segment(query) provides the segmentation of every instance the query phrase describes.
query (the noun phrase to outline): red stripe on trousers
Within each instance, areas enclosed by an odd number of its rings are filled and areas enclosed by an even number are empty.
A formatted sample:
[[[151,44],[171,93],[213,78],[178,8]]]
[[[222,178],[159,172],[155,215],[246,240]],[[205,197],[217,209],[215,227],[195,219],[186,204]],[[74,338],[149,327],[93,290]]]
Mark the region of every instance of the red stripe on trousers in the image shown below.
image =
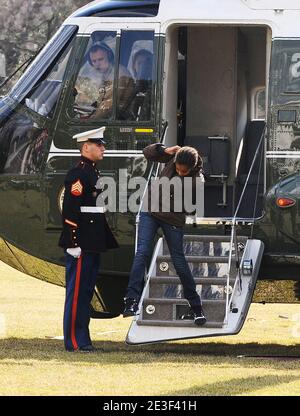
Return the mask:
[[[78,349],[78,346],[75,335],[75,327],[77,310],[78,300],[80,281],[82,262],[82,256],[80,256],[77,263],[76,277],[75,282],[74,299],[73,297],[72,313],[71,334],[71,338],[74,349]]]

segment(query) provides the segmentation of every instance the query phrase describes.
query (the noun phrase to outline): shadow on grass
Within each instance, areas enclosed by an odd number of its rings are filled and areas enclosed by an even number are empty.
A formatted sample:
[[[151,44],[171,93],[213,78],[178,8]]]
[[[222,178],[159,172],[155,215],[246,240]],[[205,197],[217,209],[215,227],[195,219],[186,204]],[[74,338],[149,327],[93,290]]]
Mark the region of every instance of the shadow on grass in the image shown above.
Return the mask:
[[[187,389],[170,391],[166,395],[178,395],[182,396],[191,395],[203,396],[208,395],[231,396],[234,395],[249,394],[263,389],[277,386],[295,381],[300,379],[300,377],[295,375],[266,375],[268,376],[263,376],[239,378],[235,378],[221,382],[212,383],[199,386],[196,385]]]
[[[126,364],[135,363],[170,362],[175,362],[216,365],[223,364],[250,367],[257,365],[278,368],[300,368],[300,345],[294,346],[290,346],[278,344],[268,344],[264,345],[256,343],[235,344],[219,343],[172,343],[156,344],[140,346],[129,346],[122,342],[106,341],[97,341],[93,344],[101,350],[95,354],[69,353],[64,351],[63,341],[34,338],[32,339],[8,338],[0,340],[0,362],[7,359],[16,360],[35,360],[48,361],[52,360],[86,362],[100,362],[105,365],[120,363]],[[259,358],[237,358],[237,356],[250,355],[254,356],[263,355],[283,356],[280,360],[269,359],[263,359],[258,363]],[[293,360],[288,357],[295,357]]]

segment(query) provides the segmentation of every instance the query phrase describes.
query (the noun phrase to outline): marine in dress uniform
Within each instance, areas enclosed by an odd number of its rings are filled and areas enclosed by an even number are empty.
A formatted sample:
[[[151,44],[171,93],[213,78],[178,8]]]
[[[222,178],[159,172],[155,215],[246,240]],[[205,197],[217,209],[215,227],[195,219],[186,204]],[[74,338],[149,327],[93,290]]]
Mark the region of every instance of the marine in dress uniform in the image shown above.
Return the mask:
[[[66,292],[63,327],[65,347],[67,351],[76,351],[91,352],[95,350],[92,344],[89,333],[90,311],[90,303],[92,299],[100,264],[100,253],[109,249],[117,248],[118,244],[113,235],[106,220],[103,206],[96,206],[96,202],[101,189],[97,189],[96,185],[100,175],[95,162],[103,158],[104,144],[103,136],[105,127],[78,134],[72,137],[79,143],[93,143],[100,147],[90,154],[82,150],[80,160],[67,174],[65,180],[65,192],[62,212],[63,228],[58,245],[65,249],[66,259]]]

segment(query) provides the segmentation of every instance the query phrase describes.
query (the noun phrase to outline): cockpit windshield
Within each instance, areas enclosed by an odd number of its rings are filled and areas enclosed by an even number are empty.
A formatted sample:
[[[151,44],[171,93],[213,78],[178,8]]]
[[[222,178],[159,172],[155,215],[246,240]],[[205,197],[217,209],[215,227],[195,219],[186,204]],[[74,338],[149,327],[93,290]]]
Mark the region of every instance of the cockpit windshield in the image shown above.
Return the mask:
[[[84,119],[88,118],[93,119],[107,119],[111,118],[112,114],[113,92],[115,79],[115,62],[116,40],[117,33],[112,31],[97,31],[92,34],[89,41],[81,63],[74,90],[75,100],[73,108],[77,118]]]
[[[154,64],[153,60],[154,52],[154,31],[122,31],[119,49],[117,43],[117,33],[112,31],[97,31],[92,33],[85,51],[75,84],[74,92],[73,115],[74,119],[95,121],[112,119],[134,121],[146,121],[151,119],[152,98],[153,92]]]

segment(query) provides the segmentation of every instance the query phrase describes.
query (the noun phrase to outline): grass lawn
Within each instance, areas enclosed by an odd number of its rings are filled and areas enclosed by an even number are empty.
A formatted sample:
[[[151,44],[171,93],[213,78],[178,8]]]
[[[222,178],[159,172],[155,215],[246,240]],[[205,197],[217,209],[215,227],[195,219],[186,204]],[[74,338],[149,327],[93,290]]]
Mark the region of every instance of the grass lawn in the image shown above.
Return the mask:
[[[62,319],[64,299],[64,289],[34,279],[18,272],[0,262],[0,395],[185,395],[300,395],[300,359],[239,358],[240,355],[289,355],[300,356],[300,305],[274,304],[270,305],[252,304],[244,327],[239,335],[219,338],[200,339],[142,346],[126,346],[124,341],[130,321],[121,317],[110,320],[92,320],[91,325],[91,333],[95,346],[104,348],[104,352],[93,354],[66,353],[63,348],[62,333]]]

